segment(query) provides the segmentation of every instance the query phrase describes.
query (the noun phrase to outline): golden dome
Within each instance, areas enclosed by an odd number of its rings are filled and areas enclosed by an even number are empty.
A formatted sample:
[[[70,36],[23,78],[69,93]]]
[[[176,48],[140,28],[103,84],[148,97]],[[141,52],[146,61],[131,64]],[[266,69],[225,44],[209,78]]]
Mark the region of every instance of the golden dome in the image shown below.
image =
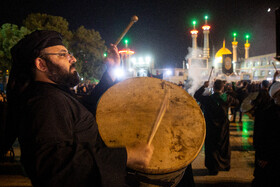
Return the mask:
[[[223,57],[221,56],[227,54],[232,54],[232,53],[229,49],[225,48],[225,39],[223,42],[223,47],[216,53],[215,58]]]

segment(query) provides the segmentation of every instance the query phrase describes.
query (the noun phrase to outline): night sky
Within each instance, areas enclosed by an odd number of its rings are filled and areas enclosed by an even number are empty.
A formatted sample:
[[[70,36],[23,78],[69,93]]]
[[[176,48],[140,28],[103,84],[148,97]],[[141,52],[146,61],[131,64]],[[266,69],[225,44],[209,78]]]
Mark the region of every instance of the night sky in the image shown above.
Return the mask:
[[[0,24],[11,23],[21,26],[23,20],[31,13],[44,13],[56,16],[63,16],[69,23],[70,29],[74,30],[83,25],[88,29],[94,29],[100,33],[106,44],[114,43],[127,25],[133,15],[139,16],[139,21],[133,25],[126,36],[130,41],[129,47],[135,51],[137,56],[142,55],[149,55],[154,59],[158,67],[182,67],[182,62],[185,58],[188,52],[188,47],[191,47],[191,37],[189,33],[192,27],[191,22],[195,17],[198,22],[198,27],[199,32],[198,41],[198,46],[203,48],[203,39],[201,26],[205,23],[203,18],[206,13],[209,17],[208,23],[211,25],[210,40],[211,54],[221,48],[223,39],[226,39],[226,47],[231,50],[232,34],[235,30],[238,34],[237,40],[239,41],[238,48],[239,57],[244,56],[244,37],[247,32],[251,35],[249,42],[251,43],[250,56],[262,55],[276,52],[275,21],[275,10],[280,4],[278,0],[181,0],[83,0],[39,0],[35,1],[23,0],[1,0],[0,5]],[[123,44],[119,44],[119,49],[123,48]],[[268,12],[268,8],[272,9]]]

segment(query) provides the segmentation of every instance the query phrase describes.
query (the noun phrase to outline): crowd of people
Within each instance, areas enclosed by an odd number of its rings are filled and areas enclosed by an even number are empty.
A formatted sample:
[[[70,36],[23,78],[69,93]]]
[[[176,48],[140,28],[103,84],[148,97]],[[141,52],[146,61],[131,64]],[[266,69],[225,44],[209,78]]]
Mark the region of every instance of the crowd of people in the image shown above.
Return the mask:
[[[76,86],[75,86],[72,88],[71,89],[73,93],[78,95],[81,96],[90,95],[93,90],[98,83],[92,83],[89,81],[88,81],[84,83],[80,83]]]
[[[252,110],[251,114],[254,118],[254,126],[253,145],[255,149],[255,164],[254,179],[252,183],[253,186],[264,186],[268,184],[279,185],[279,181],[277,178],[280,174],[279,170],[280,164],[279,160],[280,156],[280,149],[279,144],[280,140],[279,135],[280,108],[280,82],[275,81],[278,75],[279,77],[280,72],[276,70],[272,84],[265,80],[260,83],[249,83],[245,81],[234,83],[227,83],[221,80],[215,80],[213,87],[213,93],[211,94],[208,92],[204,93],[209,86],[209,82],[207,81],[195,92],[194,97],[200,104],[205,117],[206,123],[205,156],[205,165],[208,169],[210,175],[217,175],[219,171],[230,171],[230,164],[231,152],[229,138],[229,130],[230,122],[228,112],[232,108],[233,118],[231,122],[235,122],[237,111],[240,115],[239,122],[242,122],[242,113],[240,107],[244,99],[248,97],[250,93],[258,92],[257,97],[251,100]]]

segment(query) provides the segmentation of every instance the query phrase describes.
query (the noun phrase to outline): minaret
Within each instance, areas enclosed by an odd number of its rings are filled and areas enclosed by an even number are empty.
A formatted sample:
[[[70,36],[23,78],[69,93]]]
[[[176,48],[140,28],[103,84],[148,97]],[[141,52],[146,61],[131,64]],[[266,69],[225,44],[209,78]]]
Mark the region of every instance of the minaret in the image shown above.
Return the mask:
[[[197,57],[197,38],[198,30],[195,29],[196,21],[193,21],[193,30],[190,31],[190,32],[192,36],[192,57]]]
[[[238,41],[237,43],[236,38],[237,34],[235,33],[233,33],[234,39],[232,43],[233,53],[233,60],[232,58],[233,63],[237,62],[237,49]]]
[[[246,37],[246,43],[244,44],[245,50],[245,59],[249,58],[249,53],[250,43],[248,43],[249,35],[248,34],[244,37]]]
[[[210,30],[211,27],[207,24],[208,16],[205,16],[205,25],[202,26],[204,37],[204,42],[203,53],[203,57],[209,58],[210,56],[209,40],[209,36]]]

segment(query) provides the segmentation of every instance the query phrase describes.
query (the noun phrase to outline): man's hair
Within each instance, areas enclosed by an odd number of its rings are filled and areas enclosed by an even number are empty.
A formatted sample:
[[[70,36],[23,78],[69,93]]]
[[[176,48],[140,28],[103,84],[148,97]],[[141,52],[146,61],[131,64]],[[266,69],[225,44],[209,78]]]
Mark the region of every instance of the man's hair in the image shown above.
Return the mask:
[[[262,81],[262,85],[264,88],[268,88],[269,86],[269,81],[265,80]]]
[[[213,85],[214,90],[221,91],[224,86],[224,82],[221,80],[217,79],[214,83],[214,87]]]
[[[244,81],[243,83],[243,87],[247,86],[248,84],[248,82]]]

